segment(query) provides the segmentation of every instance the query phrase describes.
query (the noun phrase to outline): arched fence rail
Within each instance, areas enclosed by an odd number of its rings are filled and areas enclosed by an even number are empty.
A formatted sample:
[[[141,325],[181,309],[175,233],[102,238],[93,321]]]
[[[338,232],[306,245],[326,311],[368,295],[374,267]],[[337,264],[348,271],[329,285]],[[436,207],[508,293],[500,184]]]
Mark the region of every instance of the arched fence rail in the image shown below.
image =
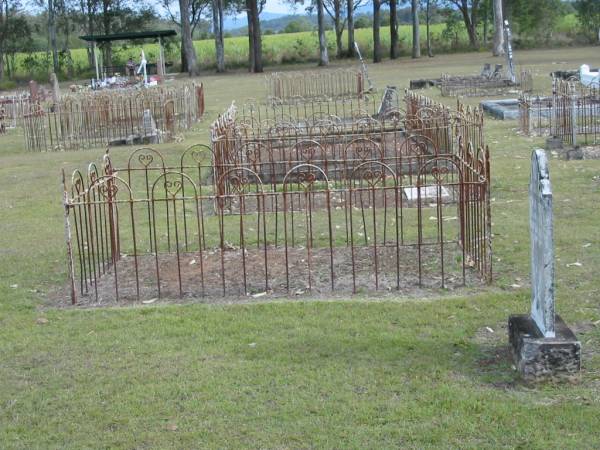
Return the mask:
[[[33,104],[23,116],[24,135],[27,148],[31,151],[50,151],[77,150],[119,145],[166,142],[174,139],[177,133],[192,127],[204,115],[204,89],[202,84],[191,83],[177,84],[139,89],[132,88],[62,95],[59,103],[46,108]]]

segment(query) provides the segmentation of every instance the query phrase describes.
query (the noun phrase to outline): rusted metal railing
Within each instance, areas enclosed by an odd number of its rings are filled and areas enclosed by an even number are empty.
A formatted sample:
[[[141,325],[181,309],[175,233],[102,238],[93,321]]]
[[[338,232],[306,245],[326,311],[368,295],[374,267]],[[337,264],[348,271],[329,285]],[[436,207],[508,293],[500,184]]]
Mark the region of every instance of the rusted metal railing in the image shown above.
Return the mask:
[[[600,142],[600,90],[596,88],[585,87],[578,82],[562,80],[555,78],[553,82],[553,91],[552,96],[543,97],[522,95],[519,102],[520,119],[520,131],[528,135],[549,135],[554,136],[571,145],[576,145],[588,143],[592,144]]]
[[[530,92],[533,90],[533,78],[530,71],[522,71],[519,78],[516,83],[510,79],[503,76],[494,76],[490,77],[478,75],[476,76],[451,76],[443,73],[439,84],[442,96],[483,96],[504,95],[513,91]]]
[[[416,114],[389,114],[379,120],[350,113],[335,124],[332,119],[302,117],[293,124],[255,122],[255,128],[246,122],[253,114],[241,115],[233,105],[212,124],[212,147],[193,145],[174,161],[147,147],[136,150],[122,167],[115,167],[107,154],[100,169],[91,163],[86,173],[76,171],[64,190],[65,220],[68,256],[72,266],[72,301],[102,303],[120,299],[288,294],[293,295],[377,290],[406,292],[417,287],[450,287],[491,280],[490,152],[465,141],[468,120],[472,120],[470,135],[480,136],[477,113],[445,110],[448,116],[432,116],[430,109],[442,107],[431,102],[422,113],[417,104],[426,100],[418,96],[408,96],[407,102]],[[447,120],[443,134],[422,124],[439,125]]]
[[[31,108],[24,117],[24,132],[27,148],[32,151],[67,150],[74,150],[124,144],[167,141],[174,138],[177,132],[189,128],[202,117],[204,110],[204,92],[202,84],[188,83],[169,86],[160,86],[143,89],[120,89],[63,95],[59,103],[45,109],[37,105]]]
[[[268,75],[265,80],[268,101],[275,104],[304,102],[305,100],[361,97],[369,89],[365,89],[365,75],[361,69],[337,69],[335,70],[319,70],[299,72],[275,72]]]

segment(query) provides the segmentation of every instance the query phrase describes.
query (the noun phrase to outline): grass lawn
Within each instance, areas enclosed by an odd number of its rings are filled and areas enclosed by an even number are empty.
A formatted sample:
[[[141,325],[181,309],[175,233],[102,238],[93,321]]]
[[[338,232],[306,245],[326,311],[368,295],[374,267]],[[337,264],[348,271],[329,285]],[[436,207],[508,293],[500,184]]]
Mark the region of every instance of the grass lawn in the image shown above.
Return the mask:
[[[506,323],[509,314],[527,312],[530,300],[527,184],[530,152],[544,140],[517,136],[516,122],[486,121],[486,137],[492,153],[494,283],[476,292],[443,293],[424,299],[350,297],[334,301],[235,302],[228,304],[159,304],[101,309],[53,308],[45,295],[66,285],[66,267],[61,202],[60,168],[71,170],[101,157],[103,149],[62,153],[27,153],[18,130],[0,138],[0,448],[356,448],[421,448],[434,447],[499,448],[600,448],[600,357],[597,350],[600,343],[600,232],[599,221],[600,161],[550,161],[555,207],[557,310],[576,331],[583,344],[583,371],[580,379],[571,383],[534,386],[520,382],[508,357]],[[387,83],[406,88],[410,78],[479,72],[484,62],[497,62],[487,54],[461,54],[369,65],[370,75],[381,90]],[[182,143],[157,145],[165,153],[208,139],[207,123],[231,101],[262,95],[264,77],[239,71],[222,76],[204,75],[208,117]],[[549,87],[548,72],[597,61],[597,48],[517,52],[518,61],[535,72],[538,86]],[[114,148],[114,157],[120,163],[133,148]],[[424,92],[438,98],[437,89]]]

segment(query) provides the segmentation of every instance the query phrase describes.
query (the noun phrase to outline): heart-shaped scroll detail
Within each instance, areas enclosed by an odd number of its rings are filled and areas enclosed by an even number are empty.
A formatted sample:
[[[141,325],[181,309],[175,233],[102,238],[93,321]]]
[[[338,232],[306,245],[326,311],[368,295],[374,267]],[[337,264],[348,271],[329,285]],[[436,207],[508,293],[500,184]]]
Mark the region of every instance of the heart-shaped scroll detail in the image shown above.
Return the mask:
[[[302,185],[305,191],[310,189],[312,185],[316,180],[316,176],[314,173],[310,172],[301,172],[297,174],[296,180],[298,184]]]
[[[382,181],[384,177],[383,171],[379,170],[372,170],[368,169],[363,172],[363,174],[362,178],[368,183],[370,187],[374,187]]]
[[[118,186],[110,179],[106,181],[106,182],[99,185],[99,191],[102,196],[109,199],[114,200],[118,192]]]
[[[437,183],[438,184],[442,184],[443,179],[448,175],[450,171],[447,167],[443,167],[437,166],[432,168],[431,173],[431,174],[435,179]]]
[[[140,154],[138,157],[139,162],[145,167],[147,168],[153,161],[153,156],[150,154]]]
[[[248,178],[243,176],[244,175],[234,175],[229,178],[229,182],[230,188],[232,192],[237,194],[241,194],[244,192],[245,186],[247,186],[249,182]]]
[[[191,152],[191,156],[194,161],[198,164],[201,163],[203,158],[202,159],[203,152],[198,150],[194,150]]]
[[[166,180],[164,184],[165,189],[170,196],[174,197],[181,191],[182,187],[182,182],[179,180],[170,181],[172,180]]]

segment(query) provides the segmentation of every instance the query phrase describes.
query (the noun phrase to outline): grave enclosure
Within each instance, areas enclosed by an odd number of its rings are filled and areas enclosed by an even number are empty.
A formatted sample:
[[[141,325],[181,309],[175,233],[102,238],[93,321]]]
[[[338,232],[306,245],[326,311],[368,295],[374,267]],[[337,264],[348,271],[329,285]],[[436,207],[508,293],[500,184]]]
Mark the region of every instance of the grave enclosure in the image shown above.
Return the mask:
[[[551,96],[541,97],[522,95],[519,100],[519,120],[521,132],[527,135],[555,136],[567,144],[574,146],[585,143],[594,144],[600,142],[600,89],[596,87],[586,87],[575,81],[567,81],[556,78],[553,81],[553,91]]]
[[[248,104],[238,109],[233,105],[211,125],[211,147],[197,144],[172,161],[153,149],[141,148],[132,153],[126,164],[116,168],[107,154],[100,167],[90,163],[87,173],[76,171],[69,184],[65,182],[64,201],[72,301],[96,303],[154,298],[326,294],[435,288],[490,282],[491,276],[490,161],[483,140],[481,111],[461,107],[455,111],[408,91],[402,101],[389,102],[384,112],[370,97],[274,105]]]
[[[32,104],[22,118],[26,145],[29,151],[51,151],[72,150],[129,144],[136,144],[167,142],[175,137],[178,132],[188,129],[200,119],[204,113],[204,90],[202,84],[190,83],[173,83],[173,84],[142,88],[127,88],[96,91],[88,91],[65,94],[58,101],[47,105],[39,103]]]

